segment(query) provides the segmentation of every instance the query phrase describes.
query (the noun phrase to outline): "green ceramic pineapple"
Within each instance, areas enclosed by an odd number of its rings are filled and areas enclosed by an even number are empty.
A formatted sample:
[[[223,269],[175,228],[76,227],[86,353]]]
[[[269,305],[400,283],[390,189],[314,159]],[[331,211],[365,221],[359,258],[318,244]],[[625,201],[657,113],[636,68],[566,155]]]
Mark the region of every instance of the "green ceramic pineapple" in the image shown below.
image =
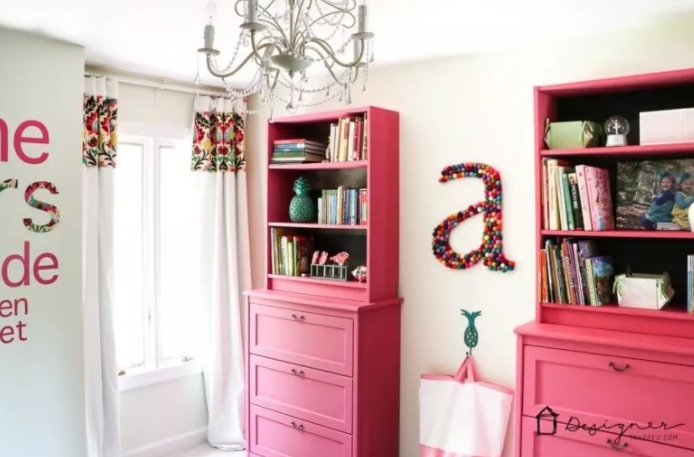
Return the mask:
[[[468,320],[468,325],[464,333],[464,341],[465,345],[469,348],[469,355],[471,355],[473,349],[478,343],[478,332],[475,326],[475,319],[481,315],[481,311],[475,311],[471,313],[461,308],[461,314],[465,316]]]
[[[301,222],[306,223],[315,221],[315,207],[312,199],[310,195],[311,189],[310,184],[306,178],[301,176],[295,180],[293,188],[296,195],[291,199],[289,210],[289,217],[292,222]]]

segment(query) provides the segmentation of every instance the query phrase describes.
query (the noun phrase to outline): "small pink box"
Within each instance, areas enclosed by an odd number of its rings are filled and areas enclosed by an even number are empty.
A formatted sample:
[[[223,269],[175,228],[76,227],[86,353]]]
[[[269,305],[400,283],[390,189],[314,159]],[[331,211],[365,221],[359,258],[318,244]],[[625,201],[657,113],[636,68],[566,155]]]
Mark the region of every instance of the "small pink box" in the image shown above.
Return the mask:
[[[679,143],[694,142],[694,108],[686,108],[684,109],[679,109],[645,112],[641,112],[639,116],[640,144],[645,145],[668,144]]]

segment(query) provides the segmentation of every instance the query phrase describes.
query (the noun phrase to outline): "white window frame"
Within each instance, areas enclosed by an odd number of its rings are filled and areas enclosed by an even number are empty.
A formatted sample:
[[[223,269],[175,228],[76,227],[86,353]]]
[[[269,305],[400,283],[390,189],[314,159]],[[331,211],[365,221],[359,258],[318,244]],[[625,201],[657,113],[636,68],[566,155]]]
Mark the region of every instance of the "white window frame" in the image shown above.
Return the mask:
[[[126,123],[119,126],[119,144],[130,144],[142,147],[143,193],[143,235],[145,255],[142,260],[146,273],[153,272],[155,281],[144,281],[144,335],[145,361],[144,365],[119,370],[119,388],[121,392],[169,381],[183,377],[202,373],[202,365],[198,358],[193,354],[166,360],[161,357],[162,350],[159,335],[159,310],[161,281],[160,274],[160,209],[158,204],[160,197],[159,173],[162,147],[177,147],[184,141],[191,139],[188,130],[154,125]]]

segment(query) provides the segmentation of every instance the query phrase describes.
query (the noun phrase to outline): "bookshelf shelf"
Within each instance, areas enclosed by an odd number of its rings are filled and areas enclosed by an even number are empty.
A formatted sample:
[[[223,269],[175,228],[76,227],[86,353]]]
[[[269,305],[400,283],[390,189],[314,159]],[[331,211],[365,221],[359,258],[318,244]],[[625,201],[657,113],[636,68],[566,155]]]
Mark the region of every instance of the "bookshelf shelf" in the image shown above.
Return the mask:
[[[626,158],[631,157],[649,156],[650,159],[654,156],[679,156],[683,154],[694,154],[694,143],[688,143],[667,144],[659,145],[638,145],[618,147],[603,147],[572,149],[544,149],[539,152],[542,157],[622,157]]]
[[[553,230],[541,230],[539,234],[543,237],[565,237],[588,238],[620,238],[653,239],[673,239],[694,240],[694,232],[688,231],[671,231],[667,230],[653,231],[626,230],[604,231],[593,231],[575,230],[571,231]]]
[[[269,274],[268,277],[272,279],[297,282],[299,283],[316,284],[330,286],[338,285],[342,287],[354,289],[366,289],[368,284],[355,281],[343,281],[309,277],[279,275]]]
[[[652,318],[654,311],[642,309],[620,307],[616,304],[612,304],[595,307],[575,305],[563,305],[551,303],[541,303],[540,306],[545,309],[550,309],[561,310],[580,313],[594,313],[609,314],[619,316],[632,316],[648,318]],[[661,317],[665,319],[671,319],[694,322],[694,315],[686,312],[686,307],[683,305],[672,304],[656,312],[661,313]]]
[[[296,223],[274,222],[268,223],[269,227],[299,228],[310,229],[316,229],[339,230],[352,230],[363,231],[368,230],[368,225],[360,225],[338,224],[328,224],[306,223]]]
[[[346,170],[364,168],[368,168],[368,161],[364,160],[354,160],[356,161],[332,162],[306,163],[292,164],[270,164],[268,169],[275,170],[284,170],[282,169],[291,170]]]

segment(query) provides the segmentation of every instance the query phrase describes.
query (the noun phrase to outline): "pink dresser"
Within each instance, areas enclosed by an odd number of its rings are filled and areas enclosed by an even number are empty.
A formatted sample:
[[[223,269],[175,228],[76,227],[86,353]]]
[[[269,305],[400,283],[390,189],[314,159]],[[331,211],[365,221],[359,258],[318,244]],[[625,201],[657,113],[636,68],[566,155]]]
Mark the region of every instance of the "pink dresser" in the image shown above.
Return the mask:
[[[667,457],[694,456],[694,344],[689,340],[669,336],[649,335],[530,322],[518,328],[518,381],[522,395],[517,399],[516,408],[516,456],[521,457],[601,457],[634,456]]]
[[[248,293],[247,329],[247,393],[248,449],[251,457],[398,457],[400,350],[400,299],[370,303],[267,290]]]

